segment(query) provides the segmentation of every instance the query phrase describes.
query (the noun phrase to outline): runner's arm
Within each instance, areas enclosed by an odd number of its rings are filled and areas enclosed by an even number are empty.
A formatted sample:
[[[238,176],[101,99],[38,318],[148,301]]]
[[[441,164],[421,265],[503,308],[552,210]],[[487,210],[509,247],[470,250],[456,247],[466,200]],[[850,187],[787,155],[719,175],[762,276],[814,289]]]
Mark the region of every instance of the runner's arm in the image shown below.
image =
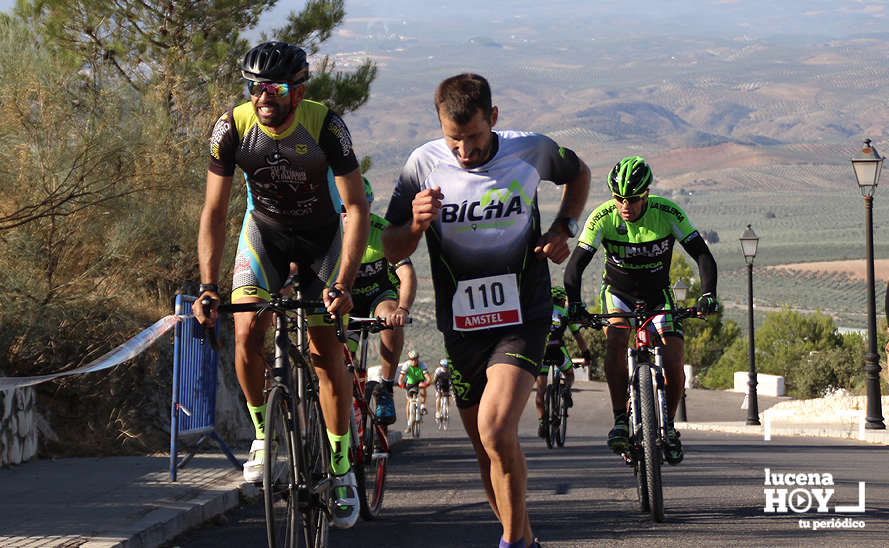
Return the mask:
[[[591,175],[589,169],[583,161],[578,158],[579,168],[576,176],[564,184],[561,203],[556,218],[569,217],[577,220],[582,213],[589,190],[590,179]],[[571,236],[566,227],[561,223],[554,222],[538,241],[537,246],[534,250],[538,258],[548,258],[557,264],[564,262],[570,254],[570,249],[567,243]]]
[[[416,249],[422,236],[429,226],[437,217],[442,205],[440,200],[444,197],[438,186],[432,189],[424,189],[415,196],[411,205],[411,219],[400,225],[396,225],[390,221],[390,225],[385,228],[381,237],[385,255],[390,264],[395,264],[404,259],[410,257]]]

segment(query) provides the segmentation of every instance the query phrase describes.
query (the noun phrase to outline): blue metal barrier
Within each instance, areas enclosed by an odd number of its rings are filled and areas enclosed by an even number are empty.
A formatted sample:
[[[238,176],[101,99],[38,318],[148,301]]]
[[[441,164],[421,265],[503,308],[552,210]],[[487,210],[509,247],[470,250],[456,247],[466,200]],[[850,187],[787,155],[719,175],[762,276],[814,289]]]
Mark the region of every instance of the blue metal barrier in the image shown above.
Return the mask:
[[[189,318],[175,326],[172,398],[170,468],[171,481],[176,481],[178,469],[184,467],[196,453],[200,445],[210,437],[237,470],[242,470],[242,465],[232,453],[215,430],[216,394],[218,359],[216,351],[202,341],[200,325],[196,319]],[[178,294],[175,304],[175,314],[191,314],[191,306],[197,297]],[[187,455],[179,459],[180,445],[182,438],[201,436],[198,441],[189,447],[182,443],[182,449]]]

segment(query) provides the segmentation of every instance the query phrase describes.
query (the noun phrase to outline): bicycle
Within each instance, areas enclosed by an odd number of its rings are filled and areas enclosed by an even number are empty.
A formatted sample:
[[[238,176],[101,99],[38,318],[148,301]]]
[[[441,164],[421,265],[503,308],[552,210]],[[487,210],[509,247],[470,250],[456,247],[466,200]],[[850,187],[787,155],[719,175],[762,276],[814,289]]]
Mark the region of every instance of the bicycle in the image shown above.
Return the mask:
[[[422,422],[422,415],[419,400],[419,385],[413,385],[408,391],[409,408],[407,429],[415,440],[420,437],[420,426]]]
[[[345,347],[346,362],[353,381],[353,415],[350,454],[355,472],[361,501],[360,514],[363,519],[372,520],[378,515],[382,507],[389,452],[389,445],[386,426],[379,423],[376,418],[378,392],[385,389],[379,382],[367,379],[367,355],[369,334],[395,328],[387,325],[384,318],[366,318],[350,317],[348,330],[359,334],[359,346],[357,360],[353,360],[347,345]]]
[[[581,327],[614,327],[607,320],[611,318],[625,318],[631,322],[628,328],[636,330],[633,346],[627,349],[629,377],[628,392],[629,441],[626,449],[621,455],[627,464],[633,466],[637,485],[637,497],[640,511],[650,513],[653,521],[659,523],[664,520],[664,508],[661,469],[668,440],[665,380],[661,352],[662,337],[648,329],[650,321],[654,318],[669,312],[676,321],[688,318],[701,318],[694,308],[679,308],[673,311],[657,310],[645,310],[638,305],[635,311],[627,312],[589,315],[580,323]]]
[[[559,364],[552,363],[548,366],[552,372],[552,380],[547,386],[544,397],[544,425],[546,446],[551,450],[554,446],[563,447],[566,439],[569,397],[570,388],[565,384],[563,375]]]
[[[295,297],[272,294],[270,302],[219,304],[219,315],[240,312],[275,313],[275,356],[271,371],[267,373],[268,382],[266,403],[263,490],[269,548],[296,548],[301,535],[307,548],[326,548],[328,539],[331,497],[330,449],[319,399],[318,381],[310,362],[305,309],[324,308],[324,301],[303,299],[296,275],[289,279]],[[345,341],[342,319],[336,316],[337,337]],[[211,344],[219,348],[214,329],[206,331]],[[209,299],[203,299],[205,310],[209,309]],[[291,343],[290,333],[295,333],[296,344]],[[300,526],[304,535],[297,534]],[[298,522],[297,511],[302,516]]]
[[[449,416],[449,408],[451,396],[450,392],[445,393],[440,393],[438,396],[438,404],[436,414],[436,421],[437,425],[440,430],[448,430]]]

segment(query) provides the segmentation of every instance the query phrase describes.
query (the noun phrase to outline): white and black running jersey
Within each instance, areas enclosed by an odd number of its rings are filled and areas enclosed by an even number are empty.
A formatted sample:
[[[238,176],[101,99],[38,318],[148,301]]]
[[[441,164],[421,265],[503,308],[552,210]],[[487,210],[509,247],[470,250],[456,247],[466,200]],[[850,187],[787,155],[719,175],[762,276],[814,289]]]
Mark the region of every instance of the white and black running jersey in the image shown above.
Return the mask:
[[[519,323],[551,316],[552,308],[548,260],[537,259],[533,250],[541,234],[536,188],[543,179],[562,185],[576,177],[580,168],[579,160],[572,151],[560,147],[551,139],[541,134],[500,131],[494,133],[495,153],[485,165],[468,170],[461,167],[442,138],[417,148],[409,158],[396,185],[385,219],[397,227],[412,219],[412,201],[420,190],[439,186],[444,196],[442,209],[426,234],[436,296],[437,326],[443,332],[458,328],[452,303],[459,287],[461,293],[480,290],[472,296],[475,304],[504,297],[497,294],[497,284],[487,287],[469,280],[498,279],[498,275],[512,275],[516,282],[520,307]],[[483,317],[474,325],[473,329],[485,329]]]

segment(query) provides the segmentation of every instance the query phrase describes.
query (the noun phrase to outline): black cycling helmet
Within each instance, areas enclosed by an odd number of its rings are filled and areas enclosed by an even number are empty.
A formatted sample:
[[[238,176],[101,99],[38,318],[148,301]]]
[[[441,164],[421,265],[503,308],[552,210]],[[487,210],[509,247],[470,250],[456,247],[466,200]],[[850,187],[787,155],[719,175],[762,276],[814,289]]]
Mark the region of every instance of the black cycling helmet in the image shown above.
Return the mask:
[[[299,84],[307,80],[309,75],[308,64],[305,51],[298,47],[285,42],[278,42],[274,41],[261,44],[251,49],[245,56],[241,64],[241,69],[243,77],[248,80],[260,82],[287,82]]]
[[[626,197],[643,194],[649,187],[653,179],[653,176],[650,168],[642,157],[635,156],[625,158],[615,165],[609,174],[607,183],[610,191],[614,194]]]

